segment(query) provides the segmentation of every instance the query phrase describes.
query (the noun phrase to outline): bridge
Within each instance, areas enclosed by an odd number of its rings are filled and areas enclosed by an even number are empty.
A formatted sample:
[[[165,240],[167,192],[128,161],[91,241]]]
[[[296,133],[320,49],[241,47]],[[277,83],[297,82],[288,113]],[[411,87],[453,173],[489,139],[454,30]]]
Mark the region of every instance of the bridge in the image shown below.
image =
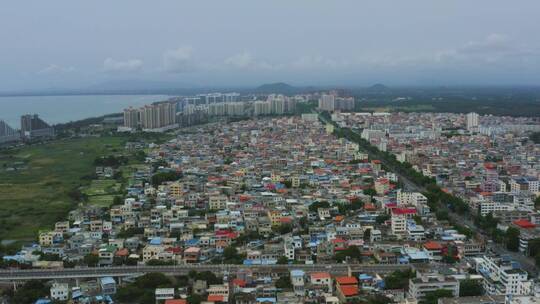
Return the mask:
[[[393,264],[388,265],[370,264],[318,264],[308,265],[304,264],[290,265],[248,265],[222,264],[218,265],[198,264],[189,264],[185,265],[157,266],[126,266],[104,267],[67,268],[59,269],[29,269],[23,270],[19,269],[3,270],[0,271],[0,280],[5,282],[50,279],[75,279],[96,278],[109,276],[118,278],[142,275],[148,273],[158,272],[168,275],[185,275],[194,270],[199,272],[208,271],[216,273],[233,273],[243,269],[252,271],[258,274],[264,274],[275,275],[288,272],[294,269],[298,269],[307,272],[328,272],[334,275],[344,275],[351,272],[356,273],[387,273],[399,270],[405,270],[411,268],[411,265]]]

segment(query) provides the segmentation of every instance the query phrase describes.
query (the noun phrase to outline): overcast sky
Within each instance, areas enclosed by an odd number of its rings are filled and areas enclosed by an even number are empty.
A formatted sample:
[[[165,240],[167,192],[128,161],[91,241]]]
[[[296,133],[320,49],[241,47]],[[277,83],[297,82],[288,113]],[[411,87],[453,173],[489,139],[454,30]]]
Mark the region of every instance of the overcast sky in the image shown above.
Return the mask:
[[[106,0],[76,1],[72,0],[22,1],[0,3],[0,90],[55,88],[77,88],[117,80],[144,80],[173,82],[189,86],[247,86],[279,81],[300,85],[369,85],[375,83],[394,85],[540,84],[540,1],[536,0],[398,0],[394,1],[336,0],[191,0]]]

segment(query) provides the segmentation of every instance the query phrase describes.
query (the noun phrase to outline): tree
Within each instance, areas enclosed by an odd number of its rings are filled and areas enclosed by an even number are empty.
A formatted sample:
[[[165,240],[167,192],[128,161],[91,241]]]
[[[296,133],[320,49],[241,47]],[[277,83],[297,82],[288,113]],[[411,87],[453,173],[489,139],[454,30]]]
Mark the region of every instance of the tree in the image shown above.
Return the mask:
[[[377,194],[376,190],[372,188],[367,188],[369,189],[364,189],[363,192],[365,195],[373,196],[377,195]]]
[[[97,265],[99,262],[99,258],[97,255],[91,254],[87,254],[83,259],[84,263],[88,266],[93,267],[97,266]]]
[[[540,209],[540,196],[538,196],[535,200],[535,207],[536,209]]]
[[[277,264],[283,265],[288,264],[288,260],[286,256],[280,256],[277,261]]]
[[[363,238],[364,242],[369,242],[371,239],[371,229],[367,229],[364,231]]]
[[[158,288],[163,286],[167,286],[171,284],[171,280],[168,277],[161,273],[148,273],[142,276],[141,276],[136,279],[135,284],[138,288],[145,289],[153,289]]]
[[[180,178],[182,174],[175,172],[161,172],[153,175],[151,179],[151,182],[154,187],[156,187],[167,181],[174,181]]]
[[[290,276],[283,276],[278,279],[275,284],[276,288],[285,289],[292,289],[292,285],[291,281]]]
[[[281,225],[273,227],[273,230],[281,235],[286,234],[292,232],[293,228],[291,224],[281,224]]]
[[[329,208],[330,206],[330,204],[326,201],[316,201],[318,202],[314,202],[310,205],[309,206],[309,211],[314,212],[318,212],[316,211],[320,208]]]
[[[119,288],[118,289],[116,295],[116,299],[121,302],[128,303],[135,303],[137,299],[141,297],[144,292],[144,290],[132,284],[128,284],[130,285],[123,286]]]
[[[519,239],[520,233],[519,229],[518,229],[514,227],[509,227],[506,232],[506,237],[505,235],[506,242],[506,246],[508,250],[516,252],[519,250]]]
[[[398,270],[393,272],[384,279],[385,283],[385,289],[407,289],[408,287],[409,279],[414,277],[415,275],[414,271],[413,271],[409,269],[402,271]]]
[[[202,296],[201,296],[197,294],[191,294],[191,295],[187,297],[187,302],[190,304],[200,304],[203,300]]]
[[[453,297],[452,291],[450,290],[443,289],[439,289],[434,291],[426,292],[425,296],[423,300],[418,303],[423,304],[436,304],[438,303],[438,299],[441,298]]]
[[[460,286],[459,289],[460,293],[459,295],[460,297],[471,296],[480,296],[484,294],[484,291],[483,286],[480,281],[476,280],[466,279],[460,282]]]
[[[350,259],[354,259],[358,261],[361,261],[361,257],[362,258],[360,249],[356,246],[352,245],[353,246],[350,246],[344,250],[337,252],[334,258],[339,263],[340,263],[344,261],[348,258]]]
[[[26,282],[23,286],[18,288],[13,297],[13,303],[17,304],[21,304],[34,303],[38,299],[45,296],[49,296],[49,288],[42,281],[36,280],[32,280]]]
[[[385,222],[390,219],[390,216],[387,214],[381,214],[376,217],[376,219],[375,219],[377,224],[381,224]]]
[[[237,247],[229,246],[224,249],[224,250],[223,254],[224,260],[223,262],[227,264],[242,264],[244,259],[244,256],[238,253],[238,252],[236,248]]]

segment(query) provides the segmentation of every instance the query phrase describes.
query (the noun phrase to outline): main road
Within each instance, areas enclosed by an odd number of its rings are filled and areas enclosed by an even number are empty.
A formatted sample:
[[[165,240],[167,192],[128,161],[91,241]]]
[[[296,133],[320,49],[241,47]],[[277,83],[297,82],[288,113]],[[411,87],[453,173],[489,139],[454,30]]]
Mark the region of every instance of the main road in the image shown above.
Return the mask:
[[[405,270],[411,268],[411,265],[393,264],[388,265],[368,264],[313,264],[309,265],[305,264],[267,265],[246,265],[224,264],[217,265],[197,264],[184,264],[186,265],[162,266],[130,266],[108,267],[62,268],[64,269],[30,269],[24,270],[16,269],[0,271],[0,281],[22,281],[38,279],[72,279],[95,278],[110,276],[115,277],[126,277],[158,272],[170,275],[185,275],[194,270],[199,272],[206,271],[210,271],[216,273],[229,273],[236,272],[243,269],[252,271],[256,273],[266,273],[271,274],[287,272],[294,269],[303,270],[307,272],[328,272],[332,274],[346,274],[350,272],[359,273],[387,273],[399,270]]]
[[[503,255],[511,257],[515,261],[519,262],[523,269],[535,275],[539,274],[534,260],[518,252],[511,252],[499,244],[491,243],[489,249],[499,255]],[[475,228],[477,237],[483,241],[489,240],[487,233],[474,225],[473,221],[466,215],[460,215],[446,208],[452,220],[459,225]],[[397,175],[407,191],[424,192],[426,189],[422,186],[415,183],[406,176],[402,174],[391,165],[384,161],[384,159],[380,159],[381,162]],[[326,123],[332,123],[326,119],[326,118],[319,114],[319,117]],[[358,135],[362,135],[357,132],[351,129],[352,132]],[[365,151],[368,155],[369,155],[369,151]]]

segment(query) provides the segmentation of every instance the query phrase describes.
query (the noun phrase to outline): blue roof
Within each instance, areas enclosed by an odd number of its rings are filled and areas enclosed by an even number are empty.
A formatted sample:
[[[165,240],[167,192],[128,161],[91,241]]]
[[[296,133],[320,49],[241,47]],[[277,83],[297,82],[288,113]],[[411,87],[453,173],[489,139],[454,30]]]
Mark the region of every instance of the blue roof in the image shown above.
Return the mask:
[[[276,298],[256,298],[256,301],[259,302],[268,302],[277,303],[277,302]]]
[[[193,238],[195,239],[192,239],[185,241],[185,244],[189,246],[191,246],[198,245],[199,241],[200,240]]]
[[[359,277],[360,280],[368,280],[374,278],[370,275],[366,274],[360,274]]]
[[[424,252],[410,252],[412,253],[408,253],[408,255],[411,259],[416,260],[420,260],[429,259],[429,256]]]
[[[291,276],[300,277],[305,275],[305,272],[302,270],[294,269],[296,270],[291,270]]]
[[[154,237],[156,238],[152,238],[149,243],[151,245],[161,245],[161,238],[159,237]]]
[[[116,283],[112,277],[104,277],[100,279],[102,285],[103,284],[116,284]]]
[[[34,303],[37,304],[48,304],[52,303],[52,301],[48,299],[39,299]]]

